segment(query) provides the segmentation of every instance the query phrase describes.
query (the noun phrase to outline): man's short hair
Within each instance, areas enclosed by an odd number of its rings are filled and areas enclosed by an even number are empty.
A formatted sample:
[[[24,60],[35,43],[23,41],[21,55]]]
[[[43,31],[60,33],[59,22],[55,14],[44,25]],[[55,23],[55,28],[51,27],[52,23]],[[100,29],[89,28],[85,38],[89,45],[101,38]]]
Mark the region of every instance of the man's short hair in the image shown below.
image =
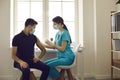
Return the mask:
[[[32,25],[37,25],[38,24],[37,21],[33,20],[35,19],[29,18],[25,21],[25,27],[27,27],[29,25],[34,26]]]

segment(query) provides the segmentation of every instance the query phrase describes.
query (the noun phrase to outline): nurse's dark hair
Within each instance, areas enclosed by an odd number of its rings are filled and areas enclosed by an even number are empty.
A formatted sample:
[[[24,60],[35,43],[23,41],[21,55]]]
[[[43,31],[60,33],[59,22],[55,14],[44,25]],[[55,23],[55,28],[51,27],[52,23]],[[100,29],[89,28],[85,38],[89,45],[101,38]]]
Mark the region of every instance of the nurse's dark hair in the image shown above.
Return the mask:
[[[33,20],[35,19],[29,18],[25,21],[25,27],[27,27],[29,25],[34,26],[32,25],[37,25],[38,24],[37,21]]]
[[[63,28],[69,32],[69,31],[64,23],[64,21],[62,17],[58,16],[54,17],[52,21],[59,24],[63,25]],[[70,43],[72,43],[71,36],[70,37]]]

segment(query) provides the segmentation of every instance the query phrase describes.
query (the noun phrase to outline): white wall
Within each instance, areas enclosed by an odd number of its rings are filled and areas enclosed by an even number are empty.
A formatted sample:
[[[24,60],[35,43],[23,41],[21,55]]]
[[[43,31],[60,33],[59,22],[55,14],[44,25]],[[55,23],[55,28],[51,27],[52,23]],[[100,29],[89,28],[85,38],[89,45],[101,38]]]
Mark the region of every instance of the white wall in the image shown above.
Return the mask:
[[[92,76],[99,79],[100,78],[106,78],[110,77],[110,45],[111,47],[110,42],[110,12],[115,9],[114,3],[115,5],[115,0],[83,0],[84,5],[84,9],[82,10],[84,10],[83,14],[85,15],[83,16],[84,22],[84,28],[83,26],[84,33],[84,37],[85,51],[84,49],[85,57],[85,65],[84,63],[85,69],[85,75],[88,76]]]
[[[115,0],[83,0],[83,15],[84,21],[83,19],[84,41],[85,48],[84,53],[84,63],[85,75],[88,77],[105,78],[111,77],[110,76],[110,11],[114,10],[114,6]],[[16,74],[15,73],[14,69],[13,71],[12,63],[10,47],[9,48],[10,40],[10,0],[0,0],[0,23],[1,27],[0,36],[0,46],[1,44],[0,51],[0,80],[7,80],[7,79],[3,77],[9,77],[8,80],[10,80],[9,78]],[[95,6],[96,8],[93,7]]]
[[[112,13],[110,13],[112,9],[111,6],[112,1],[111,0],[96,0],[95,7],[96,5],[96,11],[95,9],[96,13],[95,11],[96,19],[96,25],[95,23],[96,31],[95,29],[96,33],[96,37],[95,35],[96,41],[96,45],[95,58],[96,56],[95,61],[96,59],[95,64],[95,76],[98,78],[102,76],[106,76],[106,78],[109,74],[110,76],[110,45],[111,47],[110,42],[110,31],[111,27],[110,22],[110,14]],[[104,3],[102,2],[104,1]]]
[[[10,0],[0,0],[0,25],[1,25],[0,29],[1,27],[0,31],[1,29],[0,34],[0,46],[1,44],[0,51],[0,80],[8,80],[4,78],[9,77],[8,79],[12,78],[13,76],[13,72],[14,74],[13,69],[11,64],[12,64],[10,49],[10,44],[9,46],[10,42]]]
[[[84,75],[89,76],[93,76],[93,71],[94,67],[93,69],[94,65],[94,34],[93,36],[94,32],[93,17],[93,0],[83,0],[83,33],[84,31],[83,35],[84,39],[83,39],[85,47],[84,54],[85,54],[84,57],[84,62],[85,60],[84,65],[85,63],[84,67],[85,66],[84,70],[86,74]]]

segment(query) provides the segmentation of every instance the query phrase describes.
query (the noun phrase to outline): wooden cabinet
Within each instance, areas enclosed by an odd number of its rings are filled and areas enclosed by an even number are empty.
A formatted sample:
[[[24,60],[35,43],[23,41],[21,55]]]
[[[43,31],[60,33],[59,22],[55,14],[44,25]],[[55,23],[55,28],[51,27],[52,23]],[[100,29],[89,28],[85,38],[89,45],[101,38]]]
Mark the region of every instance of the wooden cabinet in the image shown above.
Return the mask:
[[[114,69],[119,70],[120,70],[120,12],[115,12],[111,14],[111,80],[115,80],[113,78],[113,71]]]

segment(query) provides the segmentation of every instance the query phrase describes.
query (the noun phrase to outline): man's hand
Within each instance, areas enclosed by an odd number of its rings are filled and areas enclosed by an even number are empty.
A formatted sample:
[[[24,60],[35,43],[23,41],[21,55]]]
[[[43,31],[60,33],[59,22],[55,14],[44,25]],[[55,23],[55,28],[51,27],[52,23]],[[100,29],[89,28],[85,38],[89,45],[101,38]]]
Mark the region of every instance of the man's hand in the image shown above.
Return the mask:
[[[33,59],[34,63],[38,63],[36,62],[40,61],[40,59],[35,57]]]
[[[28,66],[28,64],[26,62],[22,61],[20,63],[20,67],[23,68],[27,68]]]

